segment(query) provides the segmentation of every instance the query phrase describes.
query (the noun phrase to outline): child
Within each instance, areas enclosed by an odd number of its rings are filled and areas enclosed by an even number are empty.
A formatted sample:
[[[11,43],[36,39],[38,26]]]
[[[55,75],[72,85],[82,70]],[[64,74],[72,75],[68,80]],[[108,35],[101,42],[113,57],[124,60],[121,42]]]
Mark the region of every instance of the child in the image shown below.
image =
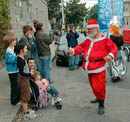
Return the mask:
[[[28,57],[29,58],[32,58],[33,56],[33,47],[32,34],[32,27],[30,25],[27,25],[23,26],[23,35],[20,39],[19,43],[23,43],[27,45],[27,47],[28,51],[26,56],[24,57],[27,62]]]
[[[33,77],[34,77],[34,81],[35,81],[39,88],[39,94],[40,92],[39,101],[40,108],[43,107],[44,107],[45,103],[47,106],[46,101],[47,103],[47,98],[44,98],[44,97],[46,94],[46,92],[50,94],[57,99],[54,101],[57,102],[59,101],[60,103],[61,99],[60,97],[59,99],[59,93],[56,88],[55,88],[51,85],[50,87],[49,82],[47,79],[42,79],[41,81],[40,72],[36,71],[35,70]]]
[[[36,116],[36,115],[33,110],[28,109],[28,103],[30,99],[30,92],[29,77],[31,74],[32,76],[34,72],[32,69],[29,73],[29,69],[26,61],[24,58],[25,54],[26,56],[28,51],[27,48],[27,46],[23,43],[19,43],[16,47],[15,52],[16,50],[16,54],[20,54],[19,55],[17,59],[17,65],[19,70],[19,74],[18,81],[20,89],[20,99],[24,112],[24,120],[34,119]]]
[[[10,93],[11,103],[12,105],[16,105],[19,101],[19,87],[17,81],[18,74],[17,65],[17,57],[15,53],[14,52],[14,47],[16,44],[16,36],[13,32],[9,31],[4,38],[5,42],[6,40],[8,44],[9,45],[6,51],[5,64],[6,62],[6,69],[8,72],[10,82],[11,86],[11,95]]]

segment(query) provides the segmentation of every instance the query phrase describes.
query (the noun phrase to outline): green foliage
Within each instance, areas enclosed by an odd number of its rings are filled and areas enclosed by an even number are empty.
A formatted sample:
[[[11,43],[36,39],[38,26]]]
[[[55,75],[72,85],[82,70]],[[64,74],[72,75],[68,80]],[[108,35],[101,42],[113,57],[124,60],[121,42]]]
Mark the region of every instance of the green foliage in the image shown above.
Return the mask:
[[[48,12],[49,18],[50,20],[54,18],[58,18],[57,17],[60,11],[61,5],[60,7],[61,0],[46,0],[46,1],[48,5]]]
[[[71,0],[71,1],[67,3],[66,8],[66,23],[68,24],[72,24],[72,22],[75,26],[80,25],[84,24],[83,23],[84,17],[86,17],[88,13],[88,9],[84,6],[86,6],[86,3],[80,3],[79,4],[80,0]]]
[[[3,38],[8,29],[10,25],[10,19],[9,15],[10,13],[8,4],[8,0],[0,0],[0,60],[2,60],[5,56],[5,49],[6,51],[5,46],[5,41],[4,43]]]
[[[44,0],[47,2],[48,6],[48,13],[49,19],[51,22],[52,26],[54,26],[53,23],[54,25],[53,20],[54,17],[56,19],[55,28],[61,28],[61,25],[59,24],[62,17],[61,11],[61,7],[60,3],[61,5],[61,0]]]
[[[0,41],[4,40],[3,39],[4,34],[6,33],[9,27],[10,23],[10,19],[9,15],[10,13],[8,4],[8,0],[0,0]]]
[[[98,4],[95,4],[89,11],[88,17],[89,16],[88,20],[94,19],[97,20],[98,18]]]

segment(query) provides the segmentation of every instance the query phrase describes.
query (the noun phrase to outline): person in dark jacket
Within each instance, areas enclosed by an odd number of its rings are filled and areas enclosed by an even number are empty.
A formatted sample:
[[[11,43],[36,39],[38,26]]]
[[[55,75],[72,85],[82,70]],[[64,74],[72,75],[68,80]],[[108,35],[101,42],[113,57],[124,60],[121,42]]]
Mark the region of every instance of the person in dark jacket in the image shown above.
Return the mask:
[[[121,74],[122,74],[120,70],[116,70],[119,69],[121,69],[121,66],[120,68],[121,64],[120,65],[119,67],[119,64],[120,63],[117,63],[118,65],[116,65],[116,62],[119,62],[118,61],[119,59],[123,60],[121,52],[121,47],[123,44],[123,36],[121,34],[121,30],[118,26],[114,25],[112,25],[109,29],[109,33],[111,33],[110,38],[113,42],[117,45],[118,49],[117,57],[115,62],[113,66],[112,64],[112,74],[111,78],[112,82],[116,82],[116,81],[120,80],[121,76]],[[123,65],[125,65],[124,63]]]
[[[68,27],[70,27],[70,31],[68,32],[66,36],[68,44],[68,48],[71,48],[69,47],[73,48],[77,46],[78,44],[77,38],[79,38],[79,34],[76,32],[75,31],[74,25],[72,24]],[[69,70],[74,71],[72,70],[79,69],[78,65],[79,61],[79,56],[75,56],[69,55]]]
[[[45,79],[49,80],[50,84],[52,82],[51,79],[50,75],[51,69],[51,51],[49,45],[52,44],[53,40],[51,40],[48,34],[44,33],[43,29],[44,31],[43,25],[42,23],[38,23],[36,27],[36,42],[37,48],[39,59],[39,69],[41,77],[41,78],[45,78]]]

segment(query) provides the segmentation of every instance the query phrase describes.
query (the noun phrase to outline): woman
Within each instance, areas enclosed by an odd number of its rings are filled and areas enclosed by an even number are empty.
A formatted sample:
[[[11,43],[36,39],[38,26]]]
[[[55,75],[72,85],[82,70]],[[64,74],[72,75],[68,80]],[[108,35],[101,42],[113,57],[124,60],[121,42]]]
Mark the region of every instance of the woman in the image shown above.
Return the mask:
[[[121,75],[124,75],[122,73],[123,69],[121,72],[122,67],[120,67],[126,64],[121,61],[126,61],[124,60],[126,59],[123,60],[123,57],[125,57],[121,55],[125,54],[121,51],[121,47],[123,44],[123,36],[121,34],[121,30],[118,26],[114,25],[112,25],[109,29],[110,34],[111,32],[110,38],[117,46],[118,47],[118,51],[116,60],[112,66],[112,71],[111,76],[112,82],[116,82],[116,81],[120,80]],[[123,65],[119,65],[122,63],[123,63]]]

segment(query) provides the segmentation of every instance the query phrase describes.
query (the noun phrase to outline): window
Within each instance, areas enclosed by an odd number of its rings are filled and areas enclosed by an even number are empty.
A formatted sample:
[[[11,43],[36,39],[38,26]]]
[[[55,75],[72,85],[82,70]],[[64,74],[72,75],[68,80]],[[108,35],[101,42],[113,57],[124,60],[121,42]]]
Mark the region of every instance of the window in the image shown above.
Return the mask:
[[[24,10],[23,5],[24,7],[23,0],[19,0],[20,13],[20,18],[24,18]]]
[[[38,8],[36,8],[36,18],[38,18]]]
[[[126,12],[128,12],[128,4],[126,4]]]
[[[32,20],[32,4],[30,4],[29,8],[30,20],[31,22]]]
[[[123,11],[125,12],[125,5],[124,3]]]
[[[127,22],[126,22],[128,26],[129,22],[128,23],[129,20],[127,16]]]

